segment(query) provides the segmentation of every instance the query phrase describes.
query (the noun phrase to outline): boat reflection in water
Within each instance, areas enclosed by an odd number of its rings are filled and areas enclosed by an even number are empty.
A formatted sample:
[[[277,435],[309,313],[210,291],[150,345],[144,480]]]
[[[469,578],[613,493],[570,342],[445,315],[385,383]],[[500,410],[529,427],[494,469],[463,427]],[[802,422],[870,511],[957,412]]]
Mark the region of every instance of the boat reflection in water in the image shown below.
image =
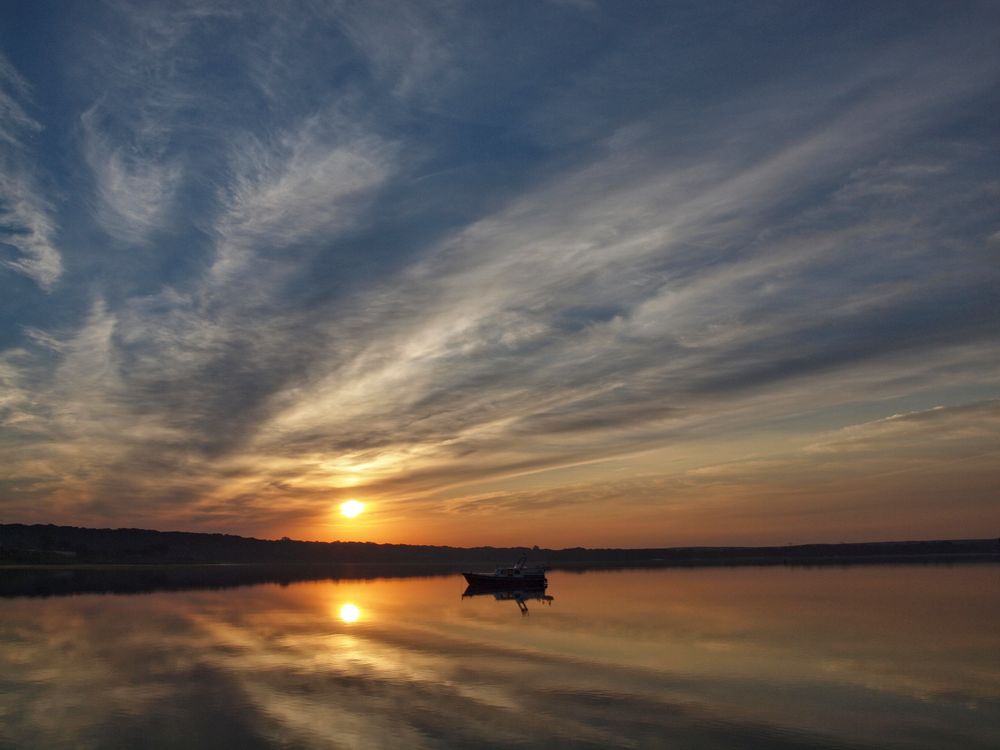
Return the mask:
[[[546,593],[547,583],[529,584],[519,588],[489,586],[488,584],[470,584],[462,594],[462,598],[491,595],[498,601],[515,601],[523,616],[528,614],[527,600],[538,600],[551,605],[554,597]]]

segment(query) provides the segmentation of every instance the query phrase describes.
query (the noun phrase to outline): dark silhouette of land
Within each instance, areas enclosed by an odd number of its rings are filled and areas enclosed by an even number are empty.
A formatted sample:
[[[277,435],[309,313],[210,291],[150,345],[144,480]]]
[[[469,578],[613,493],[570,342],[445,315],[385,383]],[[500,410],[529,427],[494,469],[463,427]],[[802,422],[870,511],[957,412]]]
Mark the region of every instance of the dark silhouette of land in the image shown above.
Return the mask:
[[[95,529],[48,525],[0,524],[0,597],[61,595],[83,593],[137,593],[168,590],[219,589],[266,583],[286,585],[297,581],[443,575],[466,570],[491,570],[497,564],[508,564],[527,554],[532,562],[570,571],[611,568],[752,565],[835,565],[897,563],[949,563],[1000,562],[1000,539],[918,541],[800,545],[776,547],[700,547],[632,549],[453,547],[340,542],[271,541],[231,535],[125,529]]]
[[[62,565],[14,565],[0,566],[0,598],[60,596],[78,594],[141,594],[161,591],[218,590],[263,584],[287,585],[307,581],[336,580],[366,580],[382,578],[422,577],[455,573],[454,566],[367,564],[282,564],[212,564]]]
[[[498,563],[510,563],[525,553],[535,562],[557,567],[590,567],[644,565],[822,564],[826,563],[988,560],[1000,561],[1000,539],[990,539],[811,544],[775,547],[694,547],[627,549],[576,548],[561,549],[433,546],[350,542],[314,542],[289,540],[264,540],[231,535],[127,529],[99,529],[46,525],[0,524],[0,565],[120,565],[275,564],[281,563],[339,565],[375,564],[401,566],[491,566]]]

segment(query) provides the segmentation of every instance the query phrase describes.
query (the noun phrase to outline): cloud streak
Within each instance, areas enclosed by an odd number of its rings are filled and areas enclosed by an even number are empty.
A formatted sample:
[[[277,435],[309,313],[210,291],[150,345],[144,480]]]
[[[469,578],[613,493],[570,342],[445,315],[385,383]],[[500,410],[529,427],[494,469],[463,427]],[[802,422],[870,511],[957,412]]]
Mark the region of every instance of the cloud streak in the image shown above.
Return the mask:
[[[42,125],[28,114],[25,107],[30,98],[30,85],[4,56],[0,53],[0,244],[0,264],[32,279],[44,290],[50,290],[62,274],[62,260],[54,239],[57,229],[53,216],[55,207],[40,193],[28,154],[31,137],[42,131]],[[13,258],[7,257],[11,250],[16,254]]]
[[[135,147],[113,145],[112,140],[100,129],[100,109],[96,106],[82,115],[84,157],[94,176],[98,201],[97,220],[107,234],[124,243],[143,243],[151,233],[162,227],[170,214],[173,195],[182,176],[180,165],[165,162],[154,153],[147,156]]]

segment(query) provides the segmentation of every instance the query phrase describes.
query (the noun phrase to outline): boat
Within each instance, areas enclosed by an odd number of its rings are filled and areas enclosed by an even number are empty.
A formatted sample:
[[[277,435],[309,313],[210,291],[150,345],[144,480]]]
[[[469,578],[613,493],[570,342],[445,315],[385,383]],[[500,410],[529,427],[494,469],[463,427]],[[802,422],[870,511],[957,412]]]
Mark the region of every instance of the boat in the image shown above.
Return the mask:
[[[491,574],[464,572],[463,574],[470,587],[485,589],[502,588],[544,587],[547,583],[544,566],[526,566],[526,556],[522,556],[513,566],[499,567]]]

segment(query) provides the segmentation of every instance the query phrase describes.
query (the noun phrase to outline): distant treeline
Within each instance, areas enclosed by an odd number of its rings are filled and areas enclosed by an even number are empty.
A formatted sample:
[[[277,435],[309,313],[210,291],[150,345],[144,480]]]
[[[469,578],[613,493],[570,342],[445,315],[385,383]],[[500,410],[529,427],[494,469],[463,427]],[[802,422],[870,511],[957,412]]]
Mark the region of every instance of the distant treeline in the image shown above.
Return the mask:
[[[309,542],[286,539],[273,541],[222,534],[166,532],[138,529],[97,529],[49,525],[0,524],[0,564],[43,565],[139,564],[144,565],[207,564],[283,564],[433,566],[454,569],[467,566],[482,568],[513,562],[522,555],[528,555],[532,563],[564,568],[610,567],[664,565],[803,564],[882,562],[1000,561],[1000,539],[950,540],[797,545],[777,547],[698,547],[627,549],[573,548],[554,550],[535,547],[458,547],[339,542]]]

